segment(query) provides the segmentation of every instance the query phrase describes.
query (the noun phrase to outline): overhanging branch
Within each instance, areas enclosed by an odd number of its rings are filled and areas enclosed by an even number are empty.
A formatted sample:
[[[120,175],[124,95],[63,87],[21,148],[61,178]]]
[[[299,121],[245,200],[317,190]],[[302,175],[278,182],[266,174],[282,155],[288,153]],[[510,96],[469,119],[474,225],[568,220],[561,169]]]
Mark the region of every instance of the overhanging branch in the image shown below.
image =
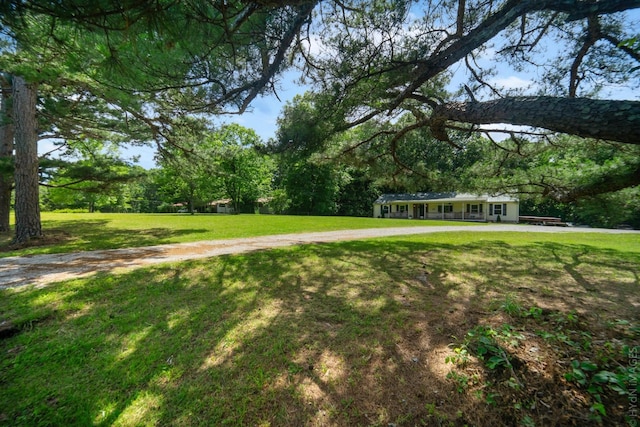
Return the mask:
[[[432,117],[433,122],[452,121],[478,125],[485,124],[497,124],[501,123],[534,127],[581,137],[607,140],[630,144],[640,145],[640,101],[599,100],[583,98],[561,98],[542,96],[538,97],[514,97],[482,102],[454,102],[442,104],[435,108]]]

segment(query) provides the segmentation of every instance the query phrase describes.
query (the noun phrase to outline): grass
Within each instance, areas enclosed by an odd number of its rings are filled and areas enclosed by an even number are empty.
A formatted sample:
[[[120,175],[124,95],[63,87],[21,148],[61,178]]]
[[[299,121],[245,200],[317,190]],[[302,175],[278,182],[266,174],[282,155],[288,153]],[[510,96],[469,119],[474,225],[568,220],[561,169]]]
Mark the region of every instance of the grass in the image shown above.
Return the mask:
[[[107,274],[55,284],[42,289],[24,288],[0,291],[0,320],[9,319],[15,327],[0,342],[0,425],[314,425],[333,426],[356,425],[633,425],[631,393],[637,388],[637,374],[630,372],[639,340],[640,242],[635,235],[483,233],[439,234],[310,245],[145,268],[118,275]],[[597,381],[604,371],[623,376],[624,395]]]
[[[0,235],[0,256],[30,255],[48,253],[62,253],[80,251],[144,246],[205,240],[236,238],[281,234],[371,228],[451,225],[451,221],[410,221],[399,219],[387,219],[320,216],[238,215],[138,214],[65,213],[55,213],[43,212],[42,221],[45,237],[41,242],[36,241],[27,248],[11,246],[12,235]],[[474,225],[474,223],[455,223],[461,225]]]

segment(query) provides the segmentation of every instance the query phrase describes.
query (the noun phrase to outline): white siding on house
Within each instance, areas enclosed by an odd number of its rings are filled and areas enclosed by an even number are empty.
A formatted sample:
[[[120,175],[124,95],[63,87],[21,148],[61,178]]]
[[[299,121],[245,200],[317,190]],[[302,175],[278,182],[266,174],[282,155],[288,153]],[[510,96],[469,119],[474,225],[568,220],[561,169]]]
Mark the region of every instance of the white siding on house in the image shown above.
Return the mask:
[[[479,221],[485,221],[518,222],[519,216],[519,201],[515,198],[507,196],[498,196],[462,194],[452,193],[419,193],[415,194],[390,194],[382,195],[373,205],[373,216],[377,218],[437,219],[445,219]]]
[[[498,216],[500,221],[507,222],[517,222],[519,217],[519,204],[511,202],[505,202],[503,203],[488,203],[488,215],[487,219],[490,221],[498,221]]]

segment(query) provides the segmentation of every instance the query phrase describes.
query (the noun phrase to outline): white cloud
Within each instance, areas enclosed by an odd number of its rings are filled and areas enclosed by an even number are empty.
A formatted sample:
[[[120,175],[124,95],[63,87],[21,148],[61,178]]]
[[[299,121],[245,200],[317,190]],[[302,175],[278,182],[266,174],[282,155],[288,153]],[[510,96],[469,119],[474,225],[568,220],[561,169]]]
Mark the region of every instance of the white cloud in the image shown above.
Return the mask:
[[[530,88],[533,83],[531,80],[524,79],[517,76],[514,75],[506,77],[495,77],[490,80],[490,84],[497,86],[501,88],[510,90],[515,89],[526,89]]]
[[[306,54],[312,57],[322,57],[323,53],[329,50],[318,35],[311,34],[308,39],[302,39],[302,47]]]
[[[55,139],[42,139],[38,141],[38,155],[43,155],[52,152],[57,151],[55,150],[59,147],[55,144]]]

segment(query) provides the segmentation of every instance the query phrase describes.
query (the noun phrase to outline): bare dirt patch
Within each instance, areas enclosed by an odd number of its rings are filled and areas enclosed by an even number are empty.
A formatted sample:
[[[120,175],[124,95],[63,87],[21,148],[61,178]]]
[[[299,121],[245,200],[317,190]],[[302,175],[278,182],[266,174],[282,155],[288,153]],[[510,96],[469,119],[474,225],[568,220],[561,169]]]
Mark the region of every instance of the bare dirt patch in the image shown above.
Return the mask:
[[[31,238],[28,242],[19,244],[13,243],[0,246],[0,252],[7,253],[29,248],[53,246],[69,240],[70,236],[67,232],[60,230],[48,230],[44,236],[40,238]]]

